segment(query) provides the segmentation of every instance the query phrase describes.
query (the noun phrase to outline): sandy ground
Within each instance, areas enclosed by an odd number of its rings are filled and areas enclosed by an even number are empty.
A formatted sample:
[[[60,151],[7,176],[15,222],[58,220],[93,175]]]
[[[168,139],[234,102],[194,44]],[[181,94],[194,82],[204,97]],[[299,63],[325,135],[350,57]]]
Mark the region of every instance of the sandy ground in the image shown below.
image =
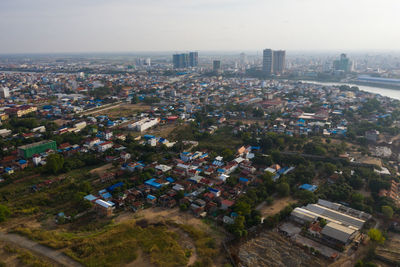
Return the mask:
[[[134,219],[138,220],[145,219],[152,223],[169,221],[173,221],[179,224],[184,224],[191,225],[208,233],[219,243],[223,240],[224,236],[221,234],[216,234],[216,232],[211,230],[210,227],[201,220],[186,212],[181,212],[178,208],[170,209],[165,209],[156,207],[139,211],[136,213],[124,212],[114,219],[116,223]],[[194,264],[198,258],[194,242],[189,235],[180,229],[174,227],[170,227],[170,230],[178,233],[180,237],[181,241],[180,243],[184,248],[192,250],[192,254],[189,259],[188,266]],[[138,258],[127,266],[144,266],[151,266],[143,255],[139,255]],[[214,259],[215,265],[216,266],[225,262],[225,257],[222,253],[218,258]]]
[[[104,173],[108,170],[112,168],[113,168],[113,167],[112,163],[108,163],[108,164],[102,166],[94,169],[90,171],[91,174],[95,173],[100,175]]]
[[[98,116],[101,115],[105,115],[113,118],[126,117],[130,116],[136,113],[137,112],[143,111],[147,111],[151,109],[151,106],[148,105],[136,104],[120,103],[120,104],[109,106],[102,109],[98,109],[91,111],[81,113],[84,115],[94,115]]]
[[[121,213],[115,220],[116,223],[122,222],[127,220],[136,219],[145,219],[150,222],[154,223],[171,220],[177,223],[182,224],[188,224],[199,228],[205,231],[209,231],[208,226],[204,224],[201,220],[195,217],[187,212],[180,212],[179,208],[169,209],[165,209],[157,207],[153,207],[155,208],[150,208],[139,211],[135,213],[127,212]]]
[[[279,212],[285,207],[289,204],[297,202],[290,196],[288,197],[278,199],[274,199],[274,201],[272,205],[268,206],[265,201],[260,204],[256,207],[256,210],[260,211],[263,217],[267,217],[275,214]]]
[[[157,126],[156,128],[152,128],[147,131],[146,132],[153,135],[160,136],[166,138],[170,135],[170,133],[174,131],[178,126],[178,124],[174,123],[165,123],[167,124]],[[174,140],[169,140],[172,141]]]

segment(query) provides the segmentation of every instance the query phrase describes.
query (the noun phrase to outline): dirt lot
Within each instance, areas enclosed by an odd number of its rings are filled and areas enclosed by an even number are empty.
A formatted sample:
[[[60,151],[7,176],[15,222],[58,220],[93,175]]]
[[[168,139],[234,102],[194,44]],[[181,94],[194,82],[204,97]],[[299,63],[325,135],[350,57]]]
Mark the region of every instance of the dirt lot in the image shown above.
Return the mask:
[[[325,260],[309,254],[299,247],[275,232],[268,231],[263,233],[258,237],[252,239],[241,246],[239,250],[239,256],[242,266],[250,267],[255,266],[281,267],[308,266],[327,266],[328,264]]]
[[[165,123],[167,124],[159,125],[157,127],[149,129],[146,133],[149,134],[166,138],[170,135],[170,133],[174,131],[178,126],[178,124],[176,123]],[[170,141],[172,141],[171,139]]]
[[[211,228],[210,226],[206,224],[200,219],[195,217],[187,212],[181,212],[178,208],[170,209],[165,209],[157,207],[143,210],[136,213],[126,212],[122,213],[117,217],[115,219],[115,224],[133,219],[139,220],[144,219],[154,224],[162,222],[174,221],[176,223],[190,225],[207,233],[215,239],[217,244],[220,244],[224,238],[224,234]],[[188,263],[189,266],[195,263],[198,259],[196,248],[194,241],[187,233],[178,228],[173,226],[169,226],[169,230],[176,232],[180,237],[182,246],[193,251]],[[139,257],[133,262],[127,266],[149,266],[148,261],[145,257],[139,255]],[[226,261],[225,255],[221,253],[214,261],[216,266],[222,266]]]
[[[112,118],[127,117],[136,114],[137,112],[146,111],[150,110],[152,108],[149,105],[137,104],[122,103],[120,104],[113,105],[103,108],[101,108],[81,113],[83,114],[81,115],[93,115],[97,116],[102,115],[106,115]]]
[[[396,263],[400,262],[400,235],[398,234],[390,233],[390,237],[384,244],[377,247],[376,252],[377,258],[380,259],[384,260],[386,262],[391,262],[395,265]]]
[[[205,231],[209,231],[209,227],[199,219],[195,217],[187,212],[180,212],[179,208],[169,209],[165,209],[156,207],[154,208],[150,208],[139,211],[135,213],[127,212],[121,213],[115,220],[116,223],[122,222],[127,220],[136,219],[145,219],[152,223],[156,223],[170,220],[175,222],[179,224],[188,224],[199,228]]]
[[[358,162],[368,164],[372,164],[376,165],[380,167],[382,166],[382,162],[381,159],[367,156],[363,156],[360,152],[351,152],[350,155],[350,157],[352,157]]]
[[[122,104],[118,106],[119,107],[109,109],[103,114],[99,113],[99,115],[106,115],[112,118],[128,117],[129,116],[134,115],[138,112],[149,111],[152,107],[148,105],[136,104]]]
[[[279,212],[285,207],[289,204],[295,203],[296,202],[291,196],[288,197],[277,199],[274,200],[273,204],[268,206],[266,203],[267,202],[263,202],[256,207],[256,210],[260,211],[262,215],[262,217],[267,217],[275,214]]]
[[[108,170],[113,168],[113,167],[112,163],[108,163],[108,164],[102,166],[94,169],[89,172],[92,174],[96,173],[96,174],[100,175],[107,172]]]

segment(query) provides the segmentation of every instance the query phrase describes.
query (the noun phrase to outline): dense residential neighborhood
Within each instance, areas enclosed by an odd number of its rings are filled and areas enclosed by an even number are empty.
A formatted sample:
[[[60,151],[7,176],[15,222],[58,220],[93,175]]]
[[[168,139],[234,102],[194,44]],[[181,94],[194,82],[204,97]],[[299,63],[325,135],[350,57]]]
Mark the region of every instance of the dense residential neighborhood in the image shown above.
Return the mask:
[[[97,253],[82,252],[79,241],[93,248],[104,240],[110,240],[107,231],[97,237],[95,246],[82,235],[87,231],[97,232],[108,227],[123,237],[130,231],[144,231],[142,235],[117,239],[127,243],[136,242],[161,246],[155,238],[147,241],[152,229],[169,241],[173,251],[165,250],[165,257],[153,255],[150,249],[145,251],[158,266],[181,266],[198,262],[199,266],[242,264],[246,266],[264,266],[264,254],[272,255],[274,261],[291,265],[283,256],[286,246],[298,246],[304,253],[303,264],[316,265],[341,264],[354,254],[364,258],[368,249],[379,250],[386,230],[398,228],[399,208],[400,111],[398,100],[362,91],[355,87],[326,85],[281,79],[265,79],[223,76],[221,72],[211,74],[207,71],[187,71],[170,75],[167,68],[144,68],[140,70],[115,72],[111,74],[40,72],[0,72],[0,85],[6,97],[1,98],[0,197],[7,221],[29,219],[8,230],[56,249],[86,265],[91,265],[98,257],[112,265],[125,263],[136,259],[134,255],[126,260],[120,256],[113,260]],[[175,232],[188,234],[194,241],[184,249],[177,245]],[[266,242],[280,244],[272,253],[267,245],[258,251],[257,245]],[[208,229],[176,222],[180,218],[202,225]],[[163,262],[172,254],[179,263]],[[61,236],[78,235],[76,242]],[[41,227],[31,227],[30,221],[40,222]]]

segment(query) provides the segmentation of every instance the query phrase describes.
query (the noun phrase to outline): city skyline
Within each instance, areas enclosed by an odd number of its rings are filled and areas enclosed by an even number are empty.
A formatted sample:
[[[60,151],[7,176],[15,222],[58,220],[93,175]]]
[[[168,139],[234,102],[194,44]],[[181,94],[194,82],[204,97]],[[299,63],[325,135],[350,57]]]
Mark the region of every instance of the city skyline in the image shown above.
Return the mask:
[[[396,12],[400,7],[400,2],[392,0],[383,0],[378,7],[375,1],[370,0],[364,1],[358,0],[350,2],[342,0],[334,2],[312,0],[298,1],[289,0],[283,1],[265,1],[253,0],[244,2],[235,0],[200,1],[196,0],[187,1],[175,0],[166,3],[159,0],[146,1],[140,0],[129,1],[125,0],[108,1],[100,0],[79,1],[75,0],[65,0],[57,1],[41,0],[33,2],[25,0],[3,0],[0,4],[0,54],[17,53],[80,53],[84,52],[175,51],[217,51],[248,50],[257,51],[265,47],[269,47],[295,51],[356,50],[398,50],[399,37],[391,31],[399,25]]]

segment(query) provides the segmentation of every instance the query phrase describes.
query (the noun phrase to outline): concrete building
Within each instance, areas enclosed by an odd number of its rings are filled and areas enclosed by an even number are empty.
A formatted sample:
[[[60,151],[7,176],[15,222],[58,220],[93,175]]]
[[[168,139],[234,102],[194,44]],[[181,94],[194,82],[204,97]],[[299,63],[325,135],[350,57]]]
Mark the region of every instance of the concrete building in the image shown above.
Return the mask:
[[[142,132],[156,125],[160,122],[160,119],[158,118],[153,119],[147,118],[145,118],[128,126],[128,129],[137,131]]]
[[[273,72],[276,74],[283,74],[285,70],[286,61],[285,60],[286,55],[286,51],[282,50],[277,50],[279,51],[273,51]]]
[[[219,60],[214,60],[213,63],[213,71],[215,72],[219,72],[221,69],[221,61]]]
[[[340,59],[334,61],[333,63],[333,67],[335,71],[342,71],[346,73],[351,72],[353,69],[353,62],[348,58],[346,54],[341,54],[340,57]]]
[[[42,141],[22,146],[18,147],[18,155],[26,159],[30,158],[35,154],[39,154],[45,152],[49,149],[56,151],[57,150],[57,146],[55,141],[49,140],[44,140],[46,141]]]
[[[265,75],[271,75],[273,71],[273,51],[270,49],[264,49],[263,52],[263,61],[262,70]]]
[[[191,67],[197,67],[198,65],[198,52],[189,52],[191,53],[174,54],[173,57],[173,67],[176,69]]]
[[[192,67],[197,67],[198,65],[198,52],[190,52],[189,55],[189,66]]]
[[[9,98],[10,96],[10,92],[8,87],[4,87],[0,88],[0,96],[3,98]]]

